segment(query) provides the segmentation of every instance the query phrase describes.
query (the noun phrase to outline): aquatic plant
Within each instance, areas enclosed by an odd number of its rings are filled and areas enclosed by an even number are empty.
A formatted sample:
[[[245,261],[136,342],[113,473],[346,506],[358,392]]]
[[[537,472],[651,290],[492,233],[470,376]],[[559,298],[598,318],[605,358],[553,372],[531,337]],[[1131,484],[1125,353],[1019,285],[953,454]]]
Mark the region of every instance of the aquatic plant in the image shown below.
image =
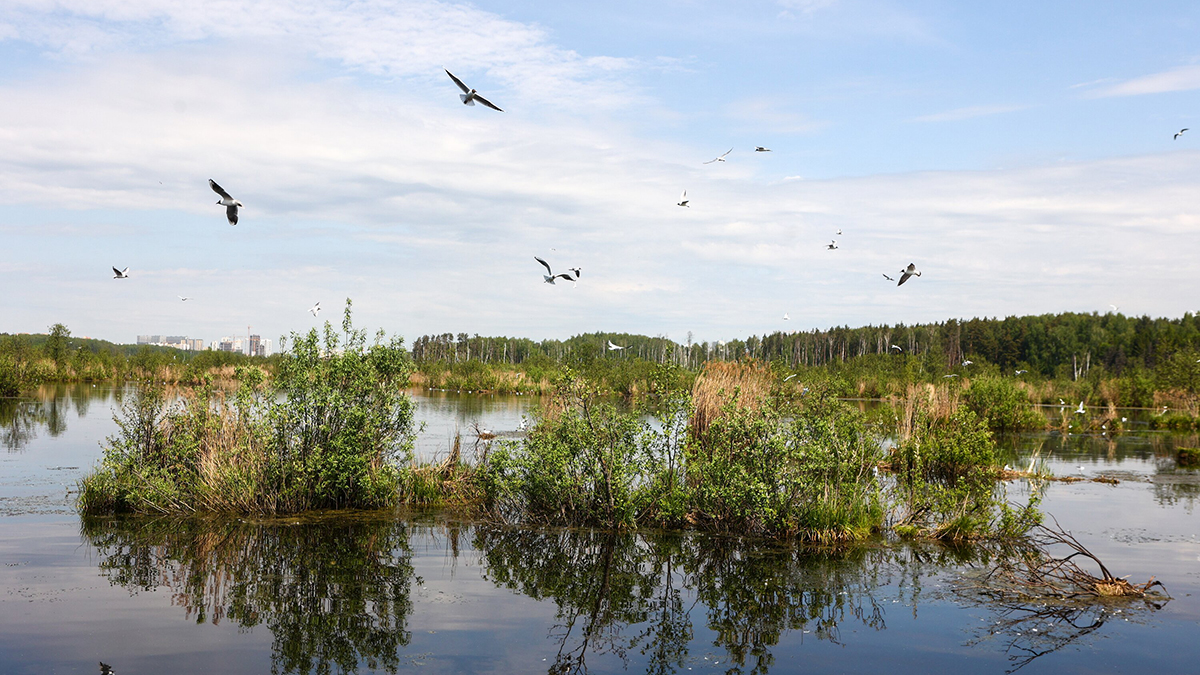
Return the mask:
[[[279,359],[275,377],[268,382],[263,370],[244,366],[235,373],[240,386],[231,394],[208,384],[169,400],[159,386],[145,385],[123,403],[116,420],[119,432],[108,439],[101,465],[82,480],[78,507],[88,513],[131,511],[164,512],[209,511],[262,512],[292,512],[318,508],[386,506],[395,502],[399,463],[409,459],[413,440],[413,402],[401,391],[412,365],[399,337],[385,343],[381,332],[369,346],[364,332],[353,328],[348,300],[340,337],[327,322],[323,337],[314,329],[306,335],[293,335],[291,348]]]

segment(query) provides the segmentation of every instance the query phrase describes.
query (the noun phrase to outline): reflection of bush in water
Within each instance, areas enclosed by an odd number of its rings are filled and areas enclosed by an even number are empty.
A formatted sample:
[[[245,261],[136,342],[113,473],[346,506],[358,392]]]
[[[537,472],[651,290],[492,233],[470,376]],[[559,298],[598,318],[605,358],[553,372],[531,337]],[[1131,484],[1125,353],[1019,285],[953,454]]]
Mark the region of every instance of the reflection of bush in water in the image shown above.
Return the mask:
[[[370,668],[395,672],[399,665],[399,649],[408,644],[407,618],[412,609],[410,590],[413,574],[405,525],[391,520],[341,518],[335,521],[249,523],[229,520],[186,520],[150,519],[116,520],[83,518],[83,535],[103,556],[100,566],[112,582],[136,591],[164,587],[172,593],[172,601],[198,622],[231,619],[246,628],[264,623],[273,633],[273,671],[278,672],[356,672],[360,660]]]
[[[36,438],[39,431],[44,430],[52,437],[56,437],[65,432],[68,409],[70,405],[65,398],[55,397],[43,400],[0,399],[0,443],[10,452],[22,451],[29,442]]]
[[[840,552],[822,551],[743,540],[690,535],[647,536],[627,532],[575,531],[539,531],[480,527],[474,545],[483,552],[489,581],[537,599],[551,599],[558,607],[555,635],[560,642],[557,660],[551,672],[584,672],[587,653],[610,653],[624,660],[629,649],[647,655],[646,672],[671,672],[686,662],[693,631],[690,596],[706,607],[705,625],[717,635],[715,643],[739,669],[751,661],[753,672],[764,672],[773,664],[771,649],[787,631],[810,630],[819,638],[839,642],[839,625],[848,620],[878,629],[885,629],[884,610],[878,594],[908,594],[911,603],[920,591],[921,568],[913,549],[855,548]],[[910,578],[899,588],[882,589],[902,576]],[[622,635],[631,624],[640,624],[637,635]]]

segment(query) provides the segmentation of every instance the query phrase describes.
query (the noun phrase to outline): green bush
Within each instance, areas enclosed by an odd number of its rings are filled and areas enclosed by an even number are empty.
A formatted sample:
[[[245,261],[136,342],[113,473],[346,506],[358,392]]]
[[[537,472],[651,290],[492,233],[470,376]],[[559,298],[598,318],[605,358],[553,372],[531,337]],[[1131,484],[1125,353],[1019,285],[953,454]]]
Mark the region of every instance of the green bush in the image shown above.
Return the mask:
[[[982,377],[971,380],[970,385],[963,393],[963,399],[967,406],[994,431],[1015,431],[1029,429],[1039,429],[1047,426],[1046,418],[1033,408],[1026,393],[1010,379],[995,377]]]

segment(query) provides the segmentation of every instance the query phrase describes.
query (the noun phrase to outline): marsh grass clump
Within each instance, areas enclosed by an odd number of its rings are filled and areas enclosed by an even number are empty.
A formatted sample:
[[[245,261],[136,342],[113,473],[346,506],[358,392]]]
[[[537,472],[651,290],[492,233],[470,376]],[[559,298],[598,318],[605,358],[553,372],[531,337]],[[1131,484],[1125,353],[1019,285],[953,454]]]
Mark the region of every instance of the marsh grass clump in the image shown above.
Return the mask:
[[[694,382],[691,393],[693,410],[691,418],[691,431],[694,436],[701,436],[710,424],[725,412],[730,402],[734,402],[733,409],[756,410],[771,392],[775,379],[774,374],[764,365],[751,362],[728,362],[714,361],[707,364]]]
[[[1176,448],[1177,463],[1181,466],[1200,466],[1200,448],[1181,448]]]
[[[144,386],[124,403],[117,416],[118,432],[108,439],[101,464],[82,481],[78,506],[86,513],[137,512],[173,513],[199,511],[258,513],[292,512],[321,508],[378,507],[395,503],[400,462],[410,458],[413,439],[413,402],[401,392],[412,366],[399,338],[384,343],[382,332],[368,345],[365,332],[353,329],[348,300],[340,337],[327,322],[322,336],[315,329],[304,335],[293,334],[291,348],[280,358],[274,379],[267,383],[265,371],[252,367],[240,367],[235,375],[240,384],[232,394],[210,384],[169,398],[160,387]]]

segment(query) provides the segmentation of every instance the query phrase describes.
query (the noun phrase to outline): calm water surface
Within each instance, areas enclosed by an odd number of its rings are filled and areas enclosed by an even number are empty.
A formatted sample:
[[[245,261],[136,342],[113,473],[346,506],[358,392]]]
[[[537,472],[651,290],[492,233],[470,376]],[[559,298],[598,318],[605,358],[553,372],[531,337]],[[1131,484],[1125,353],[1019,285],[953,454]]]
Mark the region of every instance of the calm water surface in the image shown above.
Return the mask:
[[[218,673],[431,672],[442,673],[935,672],[953,668],[995,673],[1196,672],[1200,655],[1200,518],[1195,511],[1200,475],[1175,465],[1174,447],[1200,445],[1196,437],[1136,432],[1117,437],[1038,434],[1005,439],[1009,462],[1024,464],[1036,455],[1058,475],[1113,476],[1121,483],[1053,483],[1044,487],[1044,508],[1120,575],[1163,580],[1174,599],[1159,609],[1138,601],[1089,604],[1040,618],[1033,608],[1001,608],[956,591],[983,551],[879,544],[836,555],[750,539],[643,532],[617,535],[589,530],[506,528],[457,520],[443,513],[335,513],[274,520],[82,519],[75,513],[68,489],[100,457],[100,442],[115,429],[111,417],[119,391],[67,386],[38,400],[0,402],[0,673],[96,673],[101,659],[121,673]],[[418,411],[426,426],[417,447],[423,457],[445,452],[456,427],[465,435],[474,421],[503,436],[538,406],[535,398],[419,396]],[[1006,486],[1014,500],[1027,498],[1030,485],[1016,481]]]

